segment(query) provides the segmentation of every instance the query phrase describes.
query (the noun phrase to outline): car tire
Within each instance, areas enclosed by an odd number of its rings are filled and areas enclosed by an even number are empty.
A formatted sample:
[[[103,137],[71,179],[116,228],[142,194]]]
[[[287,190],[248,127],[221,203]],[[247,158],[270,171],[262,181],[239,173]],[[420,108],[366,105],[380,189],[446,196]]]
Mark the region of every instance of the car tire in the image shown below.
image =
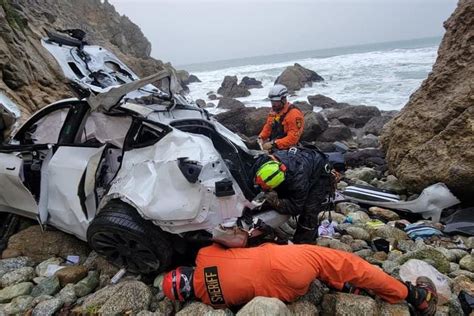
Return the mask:
[[[168,268],[171,262],[173,250],[168,237],[161,229],[150,221],[144,220],[132,206],[119,200],[112,200],[105,205],[91,222],[87,231],[87,239],[90,246],[99,254],[105,257],[113,264],[121,268],[124,267],[130,272],[147,274],[153,272],[161,272]]]

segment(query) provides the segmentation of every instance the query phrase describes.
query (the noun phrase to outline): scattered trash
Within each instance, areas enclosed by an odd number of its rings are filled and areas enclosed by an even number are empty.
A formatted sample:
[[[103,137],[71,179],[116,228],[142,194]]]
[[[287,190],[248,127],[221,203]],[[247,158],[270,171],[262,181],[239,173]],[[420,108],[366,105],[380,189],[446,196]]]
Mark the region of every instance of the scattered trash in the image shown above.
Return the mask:
[[[474,308],[474,297],[465,291],[463,290],[459,292],[458,298],[461,304],[462,309],[465,315],[470,315]]]
[[[386,253],[388,253],[390,250],[390,242],[384,239],[380,238],[381,239],[374,239],[372,242],[374,246],[377,251],[382,251]]]
[[[444,219],[445,226],[444,231],[446,233],[461,233],[469,235],[474,237],[474,207],[470,207],[456,211],[455,213]]]
[[[62,266],[60,266],[56,264],[51,264],[47,266],[46,274],[45,272],[46,277],[50,277],[52,276],[58,271],[66,267]]]
[[[318,228],[318,235],[322,237],[333,237],[335,233],[335,227],[338,225],[333,222],[330,222],[330,221],[326,219],[327,220],[323,220],[321,224]]]
[[[418,213],[425,218],[431,218],[433,222],[439,222],[442,210],[457,204],[460,202],[450,191],[444,183],[437,183],[424,189],[417,199],[410,201],[400,201],[398,196],[386,192],[386,191],[374,188],[363,186],[349,186],[344,190],[343,195],[349,200],[365,204],[379,206],[399,210],[408,210],[414,213]]]
[[[421,276],[425,276],[431,279],[435,285],[439,296],[439,305],[446,303],[451,298],[451,292],[448,279],[445,275],[441,274],[439,271],[429,264],[421,260],[415,259],[410,259],[400,267],[399,275],[403,282],[408,281],[415,285],[417,277]]]
[[[78,264],[80,260],[80,256],[74,255],[68,255],[66,259],[66,264],[72,264],[70,265]]]
[[[443,234],[442,232],[435,228],[427,224],[423,223],[415,223],[413,224],[407,225],[404,230],[408,235],[411,239],[422,238],[428,238],[434,236],[442,236]]]
[[[126,269],[124,268],[122,268],[112,277],[111,282],[112,284],[116,284],[124,275],[126,273]]]
[[[385,224],[381,221],[377,219],[378,220],[371,220],[367,222],[366,223],[367,226],[371,228],[379,228],[385,226]]]

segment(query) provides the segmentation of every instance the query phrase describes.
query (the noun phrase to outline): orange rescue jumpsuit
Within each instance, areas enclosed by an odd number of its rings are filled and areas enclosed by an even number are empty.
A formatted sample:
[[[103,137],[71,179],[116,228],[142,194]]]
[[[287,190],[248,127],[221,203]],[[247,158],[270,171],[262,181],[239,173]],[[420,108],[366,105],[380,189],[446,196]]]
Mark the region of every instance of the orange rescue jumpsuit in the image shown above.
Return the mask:
[[[304,129],[304,117],[302,112],[287,102],[281,111],[277,113],[271,111],[268,116],[265,124],[259,136],[263,140],[270,139],[272,142],[274,139],[275,146],[279,149],[287,149],[297,145]],[[281,126],[278,125],[282,125],[282,130],[278,131]],[[283,118],[282,122],[279,121]]]
[[[219,245],[215,244],[200,250],[197,257],[193,283],[195,296],[203,302],[218,307],[240,305],[246,303],[257,296],[274,297],[284,301],[290,302],[305,294],[313,280],[318,279],[335,288],[341,290],[346,282],[363,289],[371,290],[377,295],[390,303],[394,303],[404,300],[408,293],[407,286],[355,255],[342,251],[311,245],[285,245],[265,244],[259,247],[226,249]]]

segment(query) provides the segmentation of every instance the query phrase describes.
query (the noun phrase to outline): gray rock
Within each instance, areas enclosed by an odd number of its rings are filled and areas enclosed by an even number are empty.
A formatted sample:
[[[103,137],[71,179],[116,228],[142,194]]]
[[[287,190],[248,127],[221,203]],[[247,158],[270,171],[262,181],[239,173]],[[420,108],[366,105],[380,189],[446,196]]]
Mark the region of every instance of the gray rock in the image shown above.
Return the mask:
[[[460,268],[471,272],[474,272],[474,256],[470,254],[465,256],[459,261]]]
[[[219,100],[217,107],[221,109],[240,109],[245,107],[245,105],[241,102],[238,100],[232,98],[224,97]]]
[[[33,279],[33,283],[37,285],[38,284],[42,282],[42,281],[46,279],[46,277],[36,277],[34,278]]]
[[[474,249],[474,237],[471,237],[467,238],[467,239],[465,244],[467,248]]]
[[[460,268],[459,264],[452,262],[450,262],[450,267],[449,272],[451,273],[456,271],[460,269]]]
[[[346,107],[350,106],[346,103],[339,103],[336,101],[326,96],[319,94],[315,95],[311,95],[307,97],[309,103],[314,106],[319,107],[324,109],[331,108],[337,109]]]
[[[152,296],[151,290],[144,283],[137,281],[122,281],[120,283],[106,287],[92,294],[85,299],[81,307],[82,312],[92,308],[96,308],[98,313],[106,315],[113,314],[121,314],[127,311],[131,311],[138,313],[139,311],[148,309]]]
[[[43,295],[53,295],[57,293],[60,289],[60,284],[58,278],[54,276],[45,279],[36,286],[35,286],[31,292],[31,296],[35,297]]]
[[[238,80],[236,76],[225,76],[225,77],[221,85],[217,91],[220,94],[224,97],[232,98],[245,97],[250,95],[251,94],[245,86],[240,84],[237,84]]]
[[[7,273],[0,277],[0,286],[3,287],[8,287],[8,286],[23,282],[31,281],[35,276],[35,272],[33,268],[31,267],[24,267]]]
[[[313,82],[323,81],[324,79],[315,72],[304,67],[297,63],[292,66],[290,66],[285,69],[276,80],[275,83],[284,84],[291,93],[302,88],[306,85],[311,86]]]
[[[398,251],[392,251],[388,253],[387,260],[392,261],[398,260],[402,255],[403,254]]]
[[[63,303],[60,299],[56,298],[53,298],[53,299],[40,302],[33,310],[32,315],[33,316],[47,316],[52,315],[62,307]]]
[[[373,253],[374,252],[370,249],[361,249],[363,250],[356,251],[355,254],[365,259],[371,257]]]
[[[352,138],[352,133],[351,129],[346,126],[342,125],[332,125],[334,126],[330,126],[326,129],[324,131],[321,135],[317,137],[317,141],[324,142],[329,142],[331,143],[337,141],[343,141],[348,140]]]
[[[174,312],[174,307],[173,303],[169,298],[165,297],[164,299],[159,302],[158,302],[156,310],[156,312],[158,312],[165,316],[169,316],[173,314]]]
[[[56,298],[58,298],[66,305],[71,305],[75,303],[77,299],[77,297],[75,293],[74,286],[73,284],[68,284],[63,288],[62,288],[60,292],[56,295]]]
[[[468,255],[468,252],[464,250],[460,249],[449,249],[449,253],[450,252],[453,257],[454,255],[455,260],[453,261],[457,262],[465,256]]]
[[[392,191],[398,194],[406,194],[407,191],[406,188],[396,177],[392,175],[388,175],[386,179],[387,180],[383,182],[377,187],[387,190]]]
[[[185,316],[202,315],[206,313],[215,310],[210,306],[200,302],[192,302],[186,306],[175,315],[178,316]]]
[[[364,224],[370,221],[370,217],[365,212],[361,211],[356,211],[358,212],[350,213],[346,216],[351,219],[353,224],[360,223],[364,223]],[[361,238],[360,238],[358,239],[363,239]]]
[[[329,288],[323,283],[317,279],[315,279],[310,285],[310,286],[307,293],[299,298],[298,300],[305,301],[309,302],[317,306],[320,305],[323,299],[323,296],[329,292]]]
[[[374,106],[369,106],[357,105],[341,109],[331,112],[327,116],[328,120],[337,119],[345,125],[349,127],[358,128],[362,128],[371,118],[376,117],[381,115],[380,110]]]
[[[383,219],[387,221],[392,221],[400,219],[399,215],[395,212],[390,210],[379,207],[370,207],[368,211],[368,212],[371,216],[375,216]]]
[[[88,270],[96,270],[100,272],[100,274],[105,274],[113,276],[114,275],[119,271],[119,270],[120,269],[113,265],[103,257],[99,255],[94,251],[92,251],[88,256],[87,258],[83,264]]]
[[[345,231],[355,239],[360,239],[366,241],[370,241],[370,234],[365,230],[361,228],[357,227],[348,227]]]
[[[13,271],[20,268],[26,267],[30,267],[34,266],[34,264],[33,260],[28,257],[16,257],[18,258],[14,258],[4,259],[0,260],[0,276],[2,276],[6,273]]]
[[[35,269],[36,273],[37,276],[42,277],[49,277],[52,275],[47,275],[47,270],[49,265],[60,265],[63,261],[63,259],[55,257],[54,257],[46,260],[37,265]]]
[[[373,240],[376,237],[378,237],[386,239],[393,238],[398,241],[408,239],[408,238],[407,234],[403,231],[397,228],[393,227],[389,225],[385,225],[381,227],[376,229],[371,230],[371,236]]]
[[[82,297],[92,292],[99,284],[99,273],[96,271],[91,271],[87,274],[89,275],[83,279],[76,284],[74,286],[75,293],[77,297]]]
[[[344,293],[339,293],[335,294],[326,294],[323,299],[322,308],[322,316],[329,315],[355,315],[374,316],[379,315],[378,311],[378,307],[375,301],[369,297],[357,295],[348,294]]]
[[[357,239],[358,240],[354,240],[350,245],[353,252],[356,252],[365,249],[369,248],[369,247],[366,241]]]
[[[474,281],[474,273],[466,270],[460,269],[453,272],[451,272],[447,275],[451,278],[455,278],[461,276],[465,276],[469,278]]]
[[[403,252],[408,252],[413,250],[415,243],[414,241],[410,240],[405,240],[401,239],[403,240],[398,240],[397,244],[397,248]]]
[[[203,314],[203,316],[234,316],[234,314],[231,310],[227,309],[219,309],[215,310],[209,311]]]
[[[153,312],[144,310],[142,311],[141,311],[137,314],[135,315],[138,316],[164,316],[159,312]]]
[[[25,295],[29,295],[31,292],[33,288],[33,284],[29,282],[25,282],[17,284],[5,288],[1,290],[0,291],[0,303],[6,303],[10,301],[12,299],[19,296]]]
[[[147,309],[149,305],[151,300],[152,294],[149,288],[144,283],[137,281],[126,281],[122,283],[120,289],[117,290],[112,297],[105,302],[99,310],[99,314],[104,314],[104,315],[120,313],[124,313],[128,311],[132,311],[137,312],[143,309]]]
[[[396,262],[387,260],[382,263],[382,267],[385,272],[389,274],[391,274],[393,273],[395,269],[399,268],[401,266]]]
[[[338,223],[338,224],[342,223],[345,219],[346,217],[343,215],[338,213],[332,212],[331,211],[331,216],[333,221]],[[325,212],[323,213],[319,213],[318,217],[320,221],[324,220],[325,219],[329,219],[329,212]]]
[[[341,202],[336,205],[336,212],[342,213],[342,214],[347,216],[349,213],[353,213],[361,210],[361,207],[357,204],[349,202]]]
[[[304,141],[308,141],[310,142],[315,140],[328,128],[328,124],[325,119],[321,114],[310,111],[304,113],[304,130],[300,140]]]
[[[455,254],[450,252],[448,249],[441,247],[437,247],[436,250],[440,252],[451,262],[455,262],[456,260],[456,256]]]
[[[317,307],[313,304],[307,301],[301,300],[300,300],[288,305],[288,308],[293,315],[319,315],[319,312]]]
[[[288,316],[292,315],[291,311],[288,308],[283,302],[275,298],[261,297],[255,297],[240,310],[236,315],[239,316],[258,316],[271,315]]]
[[[377,136],[381,136],[380,135],[383,129],[383,126],[392,118],[389,116],[384,116],[377,116],[373,117],[364,125],[363,129],[363,133],[366,134],[372,134]]]
[[[33,306],[35,306],[44,301],[50,300],[54,298],[53,296],[47,295],[40,295],[42,296],[35,297],[32,302]]]
[[[457,296],[453,294],[449,300],[448,302],[449,310],[449,315],[463,315],[464,313],[460,302]]]
[[[248,89],[256,89],[263,88],[262,83],[262,82],[254,78],[246,76],[244,76],[241,81],[240,85],[245,87]]]
[[[398,304],[390,304],[386,302],[380,301],[378,302],[379,316],[410,316],[410,311],[407,304],[400,303]]]
[[[202,99],[197,99],[195,102],[198,107],[203,108],[207,106],[206,102]]]
[[[357,142],[359,146],[359,148],[378,148],[380,145],[378,137],[374,135],[370,134],[362,137],[358,137],[357,140]]]
[[[343,235],[342,237],[341,235],[340,241],[348,245],[352,245],[351,244],[354,240],[354,238],[350,235]]]
[[[368,183],[378,176],[378,172],[375,169],[366,167],[362,167],[360,168],[350,169],[346,171],[345,176],[345,178],[349,179],[353,181],[360,180],[364,181]]]
[[[10,315],[17,314],[22,314],[25,312],[33,306],[33,297],[26,295],[22,295],[24,296],[19,296],[15,298],[9,303],[4,306],[4,310],[6,314]]]
[[[422,260],[427,262],[437,269],[441,273],[445,274],[449,273],[450,267],[450,263],[448,259],[440,252],[435,248],[428,246],[427,248],[410,252],[400,257],[397,261],[400,265],[406,262],[411,259],[417,259]]]

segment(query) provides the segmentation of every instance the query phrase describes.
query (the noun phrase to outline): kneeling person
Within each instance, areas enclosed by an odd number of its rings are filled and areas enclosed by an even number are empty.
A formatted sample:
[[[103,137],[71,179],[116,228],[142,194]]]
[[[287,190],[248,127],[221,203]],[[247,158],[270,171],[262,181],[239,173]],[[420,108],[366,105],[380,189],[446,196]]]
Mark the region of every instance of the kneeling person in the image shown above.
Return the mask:
[[[180,267],[166,274],[162,283],[162,290],[169,299],[182,301],[196,299],[216,307],[235,306],[245,304],[257,296],[274,297],[286,302],[290,302],[305,294],[313,280],[318,279],[336,289],[341,290],[348,284],[361,289],[369,290],[389,303],[396,303],[406,300],[422,315],[435,315],[437,300],[437,291],[431,280],[425,277],[419,277],[415,285],[400,282],[386,273],[355,255],[341,251],[312,245],[285,245],[265,244],[259,247],[227,249],[215,244],[199,251],[196,260],[196,267]]]

